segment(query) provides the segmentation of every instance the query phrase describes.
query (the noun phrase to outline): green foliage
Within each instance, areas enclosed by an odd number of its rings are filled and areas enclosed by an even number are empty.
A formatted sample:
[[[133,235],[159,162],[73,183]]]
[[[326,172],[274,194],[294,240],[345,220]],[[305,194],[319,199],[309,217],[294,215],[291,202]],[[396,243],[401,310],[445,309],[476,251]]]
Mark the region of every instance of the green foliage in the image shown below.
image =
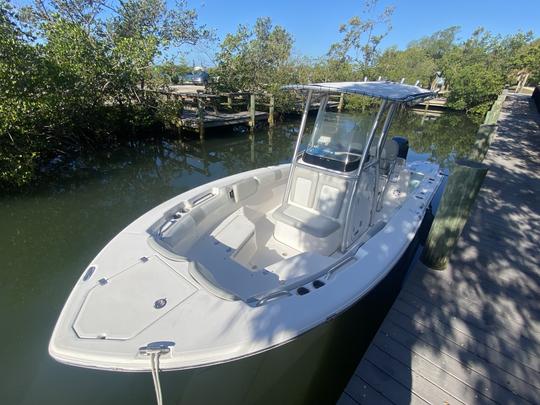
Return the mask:
[[[504,87],[506,76],[503,63],[497,56],[496,51],[501,43],[499,39],[481,29],[477,29],[469,39],[445,54],[441,61],[443,73],[450,88],[450,94],[448,98],[448,107],[481,114],[485,114],[490,108],[493,102]]]
[[[218,62],[214,74],[219,77],[218,90],[226,91],[268,92],[277,94],[276,103],[276,109],[279,111],[284,109],[286,105],[290,107],[291,96],[279,92],[280,86],[295,81],[296,70],[290,62],[290,55],[293,43],[292,37],[286,30],[279,26],[273,26],[270,18],[258,18],[253,28],[241,25],[236,33],[227,35],[221,44],[217,58]]]
[[[176,84],[181,84],[182,78],[184,75],[191,73],[192,69],[185,61],[186,60],[181,59],[178,64],[171,61],[168,61],[154,67],[153,72],[154,82],[160,83],[163,87],[170,84],[178,85]]]
[[[41,81],[40,72],[48,68],[39,55],[36,49],[24,42],[25,35],[16,24],[16,15],[9,4],[1,1],[0,6],[0,183],[17,185],[24,184],[32,178],[34,170],[34,161],[43,145],[47,143],[47,139],[42,136],[35,138],[33,132],[34,128],[39,125],[49,113],[43,107],[43,94],[49,85]]]
[[[418,80],[424,87],[429,87],[432,78],[437,69],[435,61],[425,50],[418,46],[413,46],[401,51],[394,47],[387,49],[380,57],[377,62],[377,68],[382,76],[390,80],[399,81],[404,78],[406,83],[414,83]]]
[[[446,29],[438,31],[431,35],[412,42],[409,44],[409,48],[419,48],[425,51],[426,54],[435,61],[439,61],[443,58],[445,54],[449,52],[456,47],[456,37],[460,29],[458,26],[453,26]]]
[[[386,6],[383,11],[377,14],[375,9],[379,0],[364,0],[364,6],[361,16],[355,16],[350,18],[347,23],[340,26],[338,31],[344,36],[340,42],[332,44],[328,53],[329,58],[339,61],[346,61],[358,63],[363,68],[368,68],[373,64],[377,56],[377,51],[381,41],[387,35],[391,28],[390,20],[394,10],[393,6]]]
[[[540,85],[540,38],[524,44],[515,51],[513,62],[513,68],[512,73],[522,70],[530,74],[529,79],[529,83],[533,85]]]
[[[252,29],[244,25],[240,26],[235,34],[227,34],[222,43],[217,58],[218,62],[215,73],[220,77],[219,84],[221,90],[236,91],[240,90],[256,92],[269,90],[283,82],[281,78],[283,73],[287,74],[287,69],[293,42],[289,33],[280,26],[273,27],[270,18],[259,18]]]
[[[171,49],[200,43],[214,38],[212,32],[197,22],[197,13],[180,0],[172,8],[166,0],[113,0],[109,2],[90,0],[36,0],[31,6],[15,10],[7,0],[0,0],[0,187],[18,187],[33,181],[42,164],[60,156],[117,142],[122,137],[131,137],[143,130],[152,128],[173,129],[179,125],[178,117],[183,107],[180,102],[166,101],[147,89],[162,89],[178,80],[191,69],[183,60],[164,60]],[[518,77],[529,77],[529,82],[540,83],[540,41],[528,32],[505,37],[495,36],[480,29],[462,43],[455,40],[459,28],[451,27],[413,42],[403,51],[393,47],[380,53],[380,43],[390,30],[393,7],[377,10],[378,0],[365,0],[362,14],[351,18],[339,28],[342,38],[324,58],[291,57],[293,38],[283,27],[273,25],[269,18],[258,18],[253,27],[241,25],[235,33],[228,34],[221,43],[216,64],[210,73],[217,79],[216,90],[274,93],[276,111],[285,112],[297,107],[294,95],[279,91],[282,85],[290,83],[371,80],[380,77],[414,84],[418,79],[427,88],[436,74],[440,70],[450,88],[449,107],[476,113],[486,112],[506,83],[515,83]],[[373,106],[374,100],[363,97],[345,97],[345,107],[350,110],[363,110]]]
[[[156,94],[140,91],[150,86],[158,88],[170,83],[172,79],[153,66],[156,60],[170,47],[197,43],[211,38],[212,34],[203,26],[197,26],[197,13],[185,7],[185,2],[179,2],[174,9],[169,8],[164,0],[130,0],[107,3],[90,0],[40,0],[18,13],[4,0],[0,1],[0,187],[18,187],[32,181],[38,171],[40,164],[60,155],[79,151],[84,148],[110,144],[122,136],[131,136],[140,130],[158,124],[164,127],[174,127],[179,119],[173,114],[183,107],[177,103],[163,103]]]

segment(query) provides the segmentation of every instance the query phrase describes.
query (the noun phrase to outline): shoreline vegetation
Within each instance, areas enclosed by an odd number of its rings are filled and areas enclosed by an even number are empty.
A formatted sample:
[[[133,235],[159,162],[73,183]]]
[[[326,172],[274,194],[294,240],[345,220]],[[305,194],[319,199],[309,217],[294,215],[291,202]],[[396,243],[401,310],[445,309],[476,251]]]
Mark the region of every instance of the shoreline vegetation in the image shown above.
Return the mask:
[[[199,22],[197,13],[182,0],[173,5],[165,0],[130,0],[106,2],[99,0],[36,0],[28,6],[17,8],[8,0],[0,0],[0,190],[13,192],[35,183],[46,168],[55,167],[51,163],[81,152],[113,147],[119,143],[177,129],[182,102],[162,99],[157,92],[143,90],[166,89],[192,70],[182,57],[171,58],[172,51],[195,45],[219,44],[214,66],[207,69],[211,76],[218,79],[209,88],[216,92],[263,92],[275,95],[275,110],[278,115],[290,112],[294,97],[278,90],[283,84],[330,81],[355,81],[379,77],[431,87],[439,72],[449,90],[447,107],[483,116],[506,85],[540,84],[540,40],[531,32],[502,37],[478,28],[468,39],[459,38],[459,27],[451,27],[412,42],[404,49],[393,47],[380,50],[380,43],[391,29],[393,7],[379,8],[376,0],[365,1],[358,14],[336,29],[340,34],[340,41],[330,46],[327,54],[314,58],[293,55],[294,38],[283,27],[275,26],[269,18],[258,18],[251,27],[242,25],[219,41],[212,29]],[[369,108],[372,101],[361,97],[345,97],[345,110],[355,111]]]

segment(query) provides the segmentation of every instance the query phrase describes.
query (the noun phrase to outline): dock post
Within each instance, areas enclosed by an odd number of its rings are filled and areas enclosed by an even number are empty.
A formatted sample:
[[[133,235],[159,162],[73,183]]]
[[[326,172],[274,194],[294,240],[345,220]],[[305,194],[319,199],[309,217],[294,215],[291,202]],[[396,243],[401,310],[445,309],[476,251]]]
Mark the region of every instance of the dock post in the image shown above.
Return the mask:
[[[273,127],[274,125],[274,117],[275,101],[274,96],[275,95],[271,94],[269,96],[269,112],[268,121],[269,127]]]
[[[343,109],[344,99],[344,93],[340,93],[340,97],[337,110],[341,113]]]
[[[232,97],[230,93],[227,96],[227,105],[229,109],[232,109]]]
[[[493,123],[494,114],[493,110],[491,110],[487,112],[485,117],[484,124],[493,124],[494,122]]]
[[[250,125],[252,131],[254,130],[255,126],[255,109],[256,98],[255,94],[251,94],[250,97],[250,103],[249,107],[250,117],[250,121],[249,125]]]
[[[492,140],[495,131],[497,126],[493,124],[482,124],[479,128],[476,135],[476,139],[472,150],[469,155],[469,159],[479,162],[483,161],[486,155]]]
[[[203,100],[199,97],[197,97],[197,107],[198,117],[199,131],[200,141],[204,140],[204,104]]]
[[[425,248],[421,260],[427,266],[436,270],[442,270],[446,268],[450,256],[467,221],[477,195],[488,170],[486,165],[469,160],[458,160],[447,184],[434,220],[426,241]]]

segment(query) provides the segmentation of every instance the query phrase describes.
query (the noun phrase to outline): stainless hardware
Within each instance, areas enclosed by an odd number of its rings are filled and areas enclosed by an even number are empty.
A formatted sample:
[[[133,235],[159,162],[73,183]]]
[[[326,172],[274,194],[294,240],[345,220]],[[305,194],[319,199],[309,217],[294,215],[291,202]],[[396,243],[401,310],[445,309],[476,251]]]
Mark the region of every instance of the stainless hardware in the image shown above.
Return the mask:
[[[83,281],[86,281],[91,278],[94,273],[96,269],[96,266],[90,266],[86,271],[84,274],[83,279]]]
[[[139,353],[144,355],[148,355],[157,353],[164,354],[169,353],[171,347],[175,346],[175,342],[171,341],[157,341],[149,343],[145,346],[139,348]]]
[[[162,298],[157,300],[154,302],[154,308],[156,309],[160,309],[164,307],[167,303],[167,299],[166,298]]]
[[[271,300],[275,299],[281,296],[291,296],[292,294],[287,290],[279,290],[281,291],[276,291],[265,296],[258,300],[256,300],[255,306],[260,306]]]

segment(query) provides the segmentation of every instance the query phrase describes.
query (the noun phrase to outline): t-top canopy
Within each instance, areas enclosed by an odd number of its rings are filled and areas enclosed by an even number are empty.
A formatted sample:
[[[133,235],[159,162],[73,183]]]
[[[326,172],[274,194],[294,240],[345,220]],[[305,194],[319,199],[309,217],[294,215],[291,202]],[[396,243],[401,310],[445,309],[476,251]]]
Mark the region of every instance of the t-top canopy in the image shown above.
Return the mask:
[[[283,89],[296,90],[312,90],[317,92],[332,93],[339,93],[358,94],[388,100],[394,102],[404,103],[429,99],[435,97],[436,93],[414,85],[410,85],[386,81],[365,81],[361,82],[336,82],[289,85],[283,87]]]

